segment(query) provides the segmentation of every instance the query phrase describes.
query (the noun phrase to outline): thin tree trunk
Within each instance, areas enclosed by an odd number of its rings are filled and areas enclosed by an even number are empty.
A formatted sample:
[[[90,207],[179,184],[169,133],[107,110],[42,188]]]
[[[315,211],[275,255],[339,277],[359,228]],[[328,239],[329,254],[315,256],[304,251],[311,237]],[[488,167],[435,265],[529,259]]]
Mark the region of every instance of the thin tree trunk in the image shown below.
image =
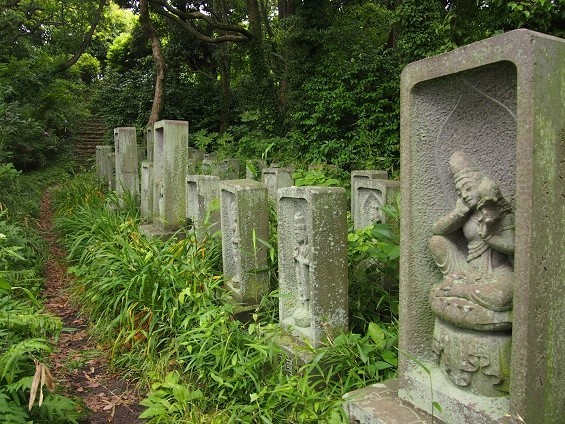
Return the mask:
[[[92,37],[99,23],[102,16],[104,7],[106,3],[106,0],[100,0],[97,11],[94,17],[89,30],[85,38],[80,45],[76,53],[72,57],[57,68],[57,72],[63,72],[73,66],[80,58],[86,49],[90,44],[92,40]]]
[[[230,59],[230,46],[228,42],[220,44],[219,49],[219,68],[221,87],[220,118],[219,132],[224,133],[230,125],[230,118],[232,97],[231,94],[231,85],[230,70],[231,66]],[[222,22],[227,23],[228,7],[226,0],[220,0],[217,9],[221,17]],[[225,35],[226,31],[222,31],[219,35]]]
[[[140,0],[140,19],[147,35],[151,42],[153,58],[155,63],[156,73],[155,90],[151,112],[148,121],[148,125],[151,125],[160,119],[164,103],[164,87],[165,65],[161,42],[157,35],[149,14],[148,0]]]

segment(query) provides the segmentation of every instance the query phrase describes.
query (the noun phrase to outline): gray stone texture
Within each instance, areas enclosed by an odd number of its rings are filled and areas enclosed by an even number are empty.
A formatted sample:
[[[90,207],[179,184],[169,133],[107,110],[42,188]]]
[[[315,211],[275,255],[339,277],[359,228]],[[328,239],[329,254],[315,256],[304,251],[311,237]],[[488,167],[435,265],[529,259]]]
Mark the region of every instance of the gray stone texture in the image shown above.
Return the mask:
[[[284,187],[290,187],[294,185],[294,181],[292,175],[294,172],[294,168],[281,168],[279,167],[275,168],[271,167],[262,169],[261,174],[261,180],[263,184],[267,187],[268,192],[271,199],[276,200],[278,195],[277,194],[278,189]]]
[[[246,162],[246,171],[245,178],[253,180],[261,180],[261,173],[263,169],[267,167],[266,160],[250,160]]]
[[[195,175],[199,173],[202,167],[202,163],[204,156],[204,151],[194,148],[189,148],[189,156],[187,170],[187,175]]]
[[[115,167],[115,153],[113,152],[111,153],[107,153],[106,162],[108,168],[107,179],[106,183],[109,190],[115,190],[116,186]]]
[[[388,172],[380,170],[355,170],[351,172],[351,203],[350,210],[353,215],[355,209],[354,200],[354,192],[356,191],[356,187],[359,182],[370,179],[377,179],[384,180],[388,179]]]
[[[154,140],[153,125],[149,125],[145,128],[144,135],[146,151],[146,158],[149,162],[153,162],[154,156]]]
[[[96,148],[95,167],[96,177],[98,181],[107,184],[109,178],[109,174],[110,170],[108,162],[108,154],[113,152],[113,147],[109,145],[97,145]]]
[[[346,193],[343,188],[314,187],[285,187],[278,190],[278,209],[279,285],[280,295],[279,306],[280,324],[298,339],[305,339],[316,346],[320,344],[330,335],[334,335],[337,330],[348,330],[348,291]]]
[[[231,294],[235,301],[242,305],[251,305],[260,303],[262,297],[269,293],[269,281],[267,269],[267,263],[268,253],[267,248],[261,240],[268,241],[269,236],[268,196],[266,187],[260,183],[250,180],[229,180],[220,182],[220,199],[222,242],[223,270],[226,288]]]
[[[204,175],[187,175],[186,180],[186,217],[191,224],[196,234],[197,239],[202,240],[207,234],[212,234],[220,229],[220,215],[219,198],[220,180],[218,176]]]
[[[140,210],[140,214],[143,221],[148,222],[152,221],[153,213],[153,163],[147,160],[142,162],[141,171],[141,189]]]
[[[352,200],[352,215],[355,230],[362,229],[376,222],[387,222],[387,217],[381,210],[381,206],[389,204],[395,204],[398,195],[400,191],[400,182],[396,181],[377,179],[358,179],[355,183],[355,189],[351,192]]]
[[[401,86],[401,147],[402,191],[400,293],[400,339],[399,390],[400,397],[426,410],[431,405],[429,377],[412,358],[416,358],[431,370],[435,399],[445,412],[435,414],[448,423],[495,423],[505,414],[522,417],[526,423],[562,423],[565,409],[565,367],[565,332],[560,330],[565,324],[565,299],[562,288],[565,275],[563,244],[565,237],[565,98],[565,40],[526,30],[516,30],[434,57],[410,64],[403,70]],[[432,225],[452,208],[456,201],[455,185],[448,169],[449,158],[456,150],[471,154],[478,166],[500,186],[503,196],[515,206],[515,235],[513,319],[509,396],[494,398],[475,395],[454,385],[440,373],[431,349],[435,318],[428,300],[431,287],[443,278],[428,249]]]
[[[219,176],[221,180],[232,180],[239,179],[240,169],[240,164],[239,160],[235,159],[224,159],[216,163],[216,169],[214,175]]]
[[[188,162],[188,121],[161,120],[155,123],[153,132],[154,142],[153,175],[153,223],[162,230],[167,231],[175,230],[186,222],[186,196],[185,181]]]
[[[136,134],[136,129],[133,127],[119,127],[114,129],[115,172],[116,178],[116,192],[119,199],[123,199],[127,192],[136,202],[139,198],[139,181],[138,158]]]

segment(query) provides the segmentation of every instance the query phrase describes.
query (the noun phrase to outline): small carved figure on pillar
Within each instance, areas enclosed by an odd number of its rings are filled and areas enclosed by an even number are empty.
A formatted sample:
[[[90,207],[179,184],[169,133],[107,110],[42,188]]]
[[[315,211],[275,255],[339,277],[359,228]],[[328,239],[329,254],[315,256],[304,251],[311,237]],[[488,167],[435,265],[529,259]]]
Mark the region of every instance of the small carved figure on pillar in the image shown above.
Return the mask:
[[[237,213],[235,202],[232,198],[231,200],[229,209],[231,217],[231,245],[234,264],[235,266],[234,273],[231,279],[231,285],[233,289],[237,291],[241,289],[241,252],[240,247],[241,241],[238,222]]]
[[[496,183],[475,166],[469,156],[461,152],[455,152],[450,159],[449,164],[457,190],[457,200],[453,210],[438,220],[433,226],[429,245],[432,256],[443,275],[443,279],[432,288],[430,295],[431,309],[441,321],[436,321],[433,350],[441,360],[451,380],[461,386],[471,385],[472,374],[480,370],[494,386],[507,383],[506,367],[501,357],[509,355],[510,332],[512,327],[512,308],[514,273],[513,268],[514,238],[514,214],[511,206],[503,197]],[[455,240],[452,236],[461,230],[463,234],[467,249]],[[474,337],[472,332],[462,332],[445,325],[442,320],[458,328],[478,331]],[[483,389],[479,388],[477,392],[491,396],[496,394]]]
[[[295,272],[298,289],[299,304],[293,314],[296,327],[306,328],[310,326],[311,322],[310,299],[310,258],[311,248],[308,242],[308,238],[306,228],[305,217],[303,213],[297,212],[294,217],[294,227],[295,245],[293,253],[295,268]]]

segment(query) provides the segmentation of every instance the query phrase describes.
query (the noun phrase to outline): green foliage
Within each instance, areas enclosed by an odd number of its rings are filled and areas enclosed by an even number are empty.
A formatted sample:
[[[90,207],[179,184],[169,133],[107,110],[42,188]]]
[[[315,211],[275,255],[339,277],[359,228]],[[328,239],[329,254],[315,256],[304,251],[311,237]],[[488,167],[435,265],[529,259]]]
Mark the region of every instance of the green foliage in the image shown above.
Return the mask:
[[[398,314],[398,290],[400,249],[399,222],[398,208],[391,205],[384,205],[381,210],[386,214],[388,224],[376,223],[360,230],[350,232],[348,236],[349,275],[350,281],[350,298],[349,307],[351,327],[352,331],[363,332],[371,322],[394,322]]]
[[[151,423],[187,422],[345,422],[340,399],[345,392],[393,376],[396,368],[396,330],[391,320],[366,325],[360,334],[343,334],[329,340],[326,345],[316,349],[305,347],[315,359],[299,369],[295,375],[288,375],[282,368],[287,356],[278,344],[283,335],[276,321],[277,292],[266,298],[246,326],[234,318],[234,308],[222,286],[220,241],[215,235],[200,242],[189,232],[185,239],[164,242],[146,238],[139,233],[137,216],[130,211],[118,208],[113,198],[105,197],[91,180],[79,176],[56,195],[57,227],[63,234],[73,265],[71,271],[77,277],[73,292],[83,309],[94,321],[94,331],[112,344],[113,364],[126,369],[149,386],[149,394],[142,404],[147,408],[141,416]],[[272,264],[276,267],[276,238],[256,241],[268,245]]]
[[[35,405],[28,411],[28,400],[33,377],[36,371],[36,364],[46,361],[51,350],[48,338],[58,338],[62,328],[61,320],[43,312],[41,305],[36,296],[39,280],[36,267],[36,251],[25,237],[26,233],[22,228],[7,219],[7,211],[0,211],[0,423],[78,423],[81,414],[75,402],[68,398],[51,393],[46,393],[41,406]]]
[[[294,180],[294,185],[298,187],[303,186],[318,186],[333,187],[337,187],[341,186],[341,182],[336,178],[326,176],[326,173],[320,170],[312,170],[308,171],[302,170],[298,170],[293,173],[292,176]]]

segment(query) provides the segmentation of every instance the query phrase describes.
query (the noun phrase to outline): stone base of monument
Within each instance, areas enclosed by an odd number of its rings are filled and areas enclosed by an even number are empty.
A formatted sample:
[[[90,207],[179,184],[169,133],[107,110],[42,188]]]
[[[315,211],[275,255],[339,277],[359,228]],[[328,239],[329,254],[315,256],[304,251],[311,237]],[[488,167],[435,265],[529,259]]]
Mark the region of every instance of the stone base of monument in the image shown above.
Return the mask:
[[[433,422],[437,424],[441,424],[441,421],[436,419],[432,420],[432,416],[429,414],[416,408],[398,397],[398,379],[392,379],[383,383],[379,383],[354,391],[347,393],[343,396],[344,400],[343,408],[348,416],[350,423],[361,424],[428,424]]]
[[[177,230],[167,230],[157,226],[153,224],[144,224],[139,227],[141,233],[147,237],[152,238],[157,238],[161,240],[166,241],[173,237],[179,239],[183,239],[187,236],[184,232]]]
[[[479,423],[483,424],[509,422],[507,416],[509,409],[509,396],[489,397],[477,395],[457,386],[447,379],[438,366],[431,364],[421,364],[426,366],[429,373],[420,365],[415,365],[408,371],[403,374],[402,384],[398,391],[399,398],[430,414],[432,410],[432,402],[437,402],[441,408],[441,412],[434,409],[434,415],[447,424],[472,423]]]
[[[312,361],[315,356],[310,347],[296,339],[296,338],[290,335],[284,335],[279,339],[277,343],[287,355],[287,359],[284,365],[285,371],[290,375],[296,374],[302,366]]]

